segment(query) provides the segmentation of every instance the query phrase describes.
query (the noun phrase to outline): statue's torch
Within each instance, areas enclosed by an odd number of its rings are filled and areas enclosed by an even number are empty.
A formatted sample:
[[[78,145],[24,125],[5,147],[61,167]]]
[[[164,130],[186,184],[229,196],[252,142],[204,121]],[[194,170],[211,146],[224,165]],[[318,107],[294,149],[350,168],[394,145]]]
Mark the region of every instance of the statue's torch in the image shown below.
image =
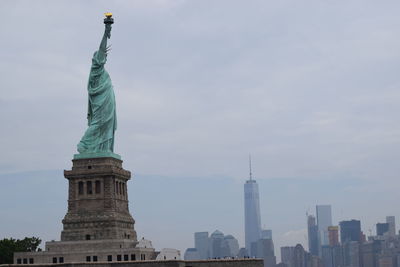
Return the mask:
[[[107,18],[104,18],[104,24],[112,24],[114,23],[114,19],[112,17],[112,13],[108,12],[109,13],[105,13],[105,17]]]

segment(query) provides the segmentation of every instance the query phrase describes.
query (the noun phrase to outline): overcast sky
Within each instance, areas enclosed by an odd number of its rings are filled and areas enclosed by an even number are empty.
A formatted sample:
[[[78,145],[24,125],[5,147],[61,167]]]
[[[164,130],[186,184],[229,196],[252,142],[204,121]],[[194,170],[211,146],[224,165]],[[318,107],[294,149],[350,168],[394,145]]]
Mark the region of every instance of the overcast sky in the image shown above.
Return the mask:
[[[237,213],[227,220],[216,218],[220,224],[210,224],[213,218],[200,218],[192,222],[192,228],[181,228],[180,220],[171,221],[179,238],[151,233],[153,228],[143,226],[150,220],[146,213],[146,202],[135,198],[135,207],[141,206],[142,235],[151,236],[155,247],[192,247],[192,232],[227,228],[243,244],[243,183],[248,174],[247,156],[251,152],[253,159],[254,175],[260,183],[262,218],[264,226],[273,229],[276,247],[304,241],[306,211],[313,213],[316,204],[333,204],[334,221],[353,218],[362,220],[364,230],[373,229],[373,224],[384,219],[384,215],[400,215],[397,206],[398,201],[400,144],[400,1],[363,1],[316,1],[150,0],[120,1],[1,1],[2,19],[0,26],[0,126],[0,175],[2,188],[16,188],[13,180],[26,179],[14,174],[29,175],[33,172],[69,169],[78,143],[86,128],[87,95],[86,85],[93,52],[97,49],[104,30],[103,12],[114,12],[115,21],[110,42],[112,47],[106,66],[113,82],[117,104],[118,128],[116,133],[115,152],[122,156],[125,168],[137,174],[142,180],[132,184],[130,190],[137,190],[146,196],[137,186],[150,187],[145,181],[171,181],[167,185],[185,190],[197,190],[190,184],[213,186],[213,180],[226,181],[228,190],[220,190],[211,205],[199,198],[194,200],[196,209],[186,209],[178,194],[164,194],[159,203],[175,203],[170,213],[198,214],[199,210],[215,209],[215,215],[221,210],[214,204],[225,198],[226,205],[234,202]],[[12,203],[14,195],[2,194],[0,198],[3,208],[0,215],[9,219],[0,228],[0,236],[17,236],[24,231],[11,222],[20,218],[21,210],[5,209],[4,203]],[[45,224],[60,227],[60,218],[44,215]],[[43,238],[58,238],[60,228],[49,234]],[[46,194],[50,189],[36,184],[40,194]],[[57,205],[64,214],[66,202],[62,200]],[[35,209],[27,198],[25,211]],[[62,181],[60,191],[67,192],[66,184]],[[30,184],[42,182],[32,176]],[[58,180],[64,179],[60,170]]]

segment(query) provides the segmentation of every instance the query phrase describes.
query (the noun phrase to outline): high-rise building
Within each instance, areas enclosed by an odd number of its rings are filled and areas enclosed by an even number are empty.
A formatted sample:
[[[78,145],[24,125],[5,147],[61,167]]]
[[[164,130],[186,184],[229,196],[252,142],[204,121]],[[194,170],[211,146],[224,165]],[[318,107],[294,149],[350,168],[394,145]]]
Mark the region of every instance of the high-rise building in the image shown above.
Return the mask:
[[[360,246],[359,242],[355,241],[346,241],[343,245],[344,262],[344,266],[349,267],[359,267],[360,265]]]
[[[226,235],[222,244],[222,256],[225,257],[234,257],[238,256],[239,250],[239,244],[237,239],[231,235]]]
[[[316,208],[317,222],[318,230],[318,234],[319,244],[322,245],[328,245],[329,243],[328,226],[332,226],[332,222],[331,205],[317,205]]]
[[[288,267],[292,267],[291,264],[292,264],[292,260],[294,253],[294,247],[290,246],[284,246],[286,247],[281,247],[281,262],[285,264]]]
[[[275,267],[276,263],[276,258],[274,254],[274,245],[272,239],[260,239],[252,244],[256,244],[255,249],[252,251],[256,250],[254,257],[261,258],[264,260],[264,267]]]
[[[292,260],[291,266],[294,267],[308,267],[307,264],[307,254],[302,245],[301,244],[297,244],[294,248]]]
[[[318,240],[318,227],[316,223],[316,219],[315,216],[311,215],[308,215],[307,217],[308,235],[308,240],[309,252],[312,254],[316,256],[318,256],[318,247],[319,249]]]
[[[336,246],[322,246],[321,249],[321,257],[323,264],[324,267],[339,267],[343,266],[343,256],[342,247],[338,245],[334,245]]]
[[[396,235],[396,229],[395,220],[395,216],[387,216],[386,219],[386,223],[390,224],[389,225],[389,236],[393,236],[392,237]]]
[[[361,226],[361,224],[359,220],[353,220],[349,221],[342,221],[339,223],[340,227],[340,231],[341,243],[344,243],[350,241],[355,241],[360,242],[362,237]]]
[[[377,223],[376,226],[376,233],[378,236],[382,236],[386,233],[389,234],[389,223]]]
[[[222,249],[222,244],[224,240],[224,235],[221,231],[217,230],[211,234],[209,241],[210,239],[210,257],[213,258],[219,258],[224,257]]]
[[[328,229],[329,245],[331,246],[335,246],[339,245],[339,227],[337,226],[329,226]]]
[[[208,232],[196,232],[194,235],[195,243],[195,247],[199,256],[199,259],[208,259],[209,257],[209,236]]]
[[[245,206],[244,204],[245,212],[245,246],[250,255],[255,254],[251,250],[251,244],[258,241],[261,236],[261,220],[260,216],[259,193],[258,185],[252,177],[251,166],[251,159],[250,162],[250,173],[249,178],[244,185],[244,198]]]
[[[265,230],[261,230],[261,239],[272,239],[272,230],[268,229],[263,229]]]

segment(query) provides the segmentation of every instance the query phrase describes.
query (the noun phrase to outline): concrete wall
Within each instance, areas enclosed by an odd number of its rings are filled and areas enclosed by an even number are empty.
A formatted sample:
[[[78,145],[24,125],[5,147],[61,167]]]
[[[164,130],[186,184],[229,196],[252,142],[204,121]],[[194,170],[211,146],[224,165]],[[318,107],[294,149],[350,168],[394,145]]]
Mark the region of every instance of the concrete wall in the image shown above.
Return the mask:
[[[77,263],[55,264],[22,264],[0,265],[0,267],[66,267],[263,267],[263,260],[259,259],[228,259],[226,260],[222,259],[220,260],[208,260],[188,261],[174,260],[152,261],[142,261],[120,262],[115,262]]]

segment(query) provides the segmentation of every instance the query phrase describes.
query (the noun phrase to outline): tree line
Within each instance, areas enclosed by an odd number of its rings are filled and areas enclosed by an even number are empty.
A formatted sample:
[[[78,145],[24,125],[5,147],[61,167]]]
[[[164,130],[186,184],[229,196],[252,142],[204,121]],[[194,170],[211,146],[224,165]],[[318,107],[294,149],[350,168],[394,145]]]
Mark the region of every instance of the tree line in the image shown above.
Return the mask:
[[[0,264],[12,264],[13,262],[13,254],[16,252],[27,252],[42,251],[39,247],[41,241],[42,240],[37,237],[26,237],[23,239],[5,238],[1,240],[0,241]]]

